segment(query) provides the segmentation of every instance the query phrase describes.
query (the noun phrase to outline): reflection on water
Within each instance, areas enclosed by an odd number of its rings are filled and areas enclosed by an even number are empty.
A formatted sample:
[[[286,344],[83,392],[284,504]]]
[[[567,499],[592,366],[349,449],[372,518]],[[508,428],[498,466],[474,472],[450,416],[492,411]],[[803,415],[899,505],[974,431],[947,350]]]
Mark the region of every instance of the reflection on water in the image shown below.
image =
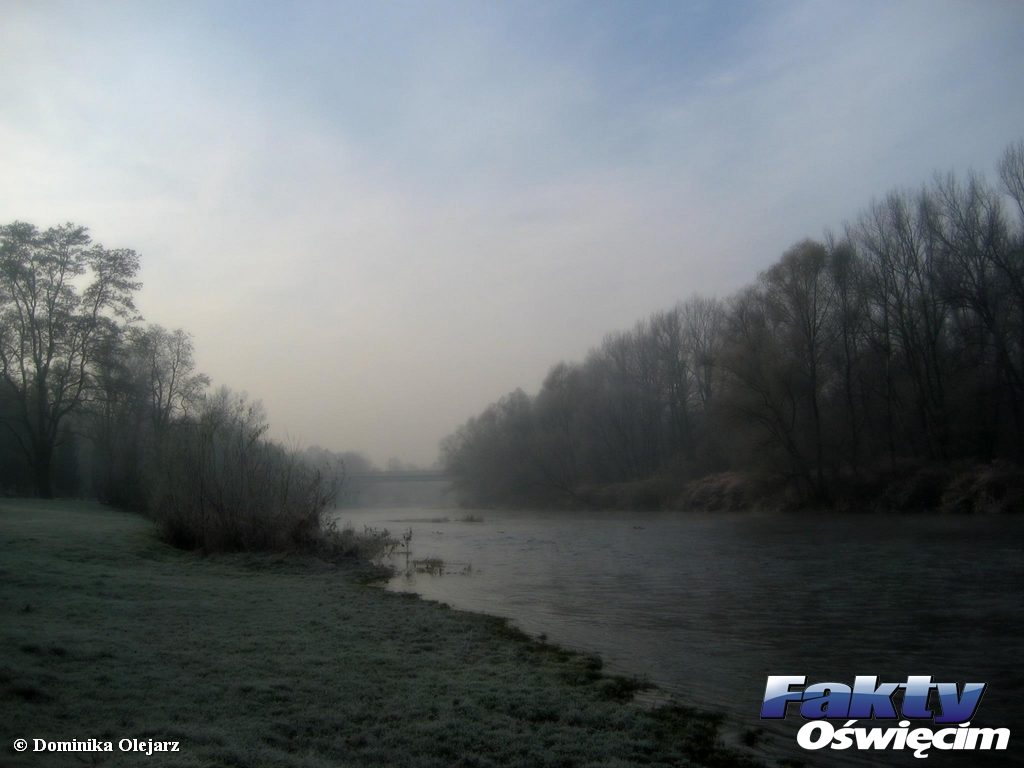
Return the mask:
[[[377,510],[341,511],[341,521],[412,532],[412,557],[444,560],[443,575],[416,573],[395,577],[388,588],[413,591],[456,607],[511,617],[520,628],[564,645],[600,653],[611,671],[646,677],[687,702],[725,711],[739,728],[763,727],[757,713],[768,674],[805,674],[811,682],[833,680],[850,683],[856,674],[875,674],[899,682],[909,674],[931,674],[936,680],[983,681],[990,684],[974,724],[1012,727],[1011,754],[1001,753],[998,765],[1020,760],[1018,725],[1024,725],[1024,598],[1024,520],[1017,518],[896,517],[839,515],[803,516],[496,512],[475,512],[483,521],[467,522],[463,511]],[[810,762],[836,764],[836,759],[892,764],[893,753],[825,753]],[[928,758],[976,765],[979,754],[948,753]],[[792,744],[798,723],[791,719],[772,727]]]

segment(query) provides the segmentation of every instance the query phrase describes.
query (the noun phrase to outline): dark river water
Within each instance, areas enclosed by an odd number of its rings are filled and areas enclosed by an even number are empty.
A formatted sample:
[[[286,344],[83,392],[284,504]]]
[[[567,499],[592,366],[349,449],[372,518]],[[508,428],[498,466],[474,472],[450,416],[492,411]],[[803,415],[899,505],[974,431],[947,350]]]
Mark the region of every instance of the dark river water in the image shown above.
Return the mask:
[[[879,675],[882,681],[901,682],[909,675],[931,675],[934,681],[985,682],[989,685],[972,725],[1012,728],[1008,752],[931,752],[926,765],[1024,765],[1024,593],[1024,518],[908,516],[616,513],[474,512],[482,522],[463,522],[467,510],[371,510],[339,511],[340,521],[403,532],[411,528],[412,559],[439,558],[445,562],[441,573],[399,574],[387,585],[461,608],[509,617],[523,630],[569,647],[600,653],[609,671],[648,678],[683,702],[724,712],[733,733],[763,727],[766,757],[802,752],[794,743],[801,720],[796,712],[783,721],[760,721],[759,713],[767,675],[806,675],[809,682],[837,681],[852,684],[855,675]],[[865,764],[884,765],[923,764],[906,753],[823,750],[799,755],[809,765]]]

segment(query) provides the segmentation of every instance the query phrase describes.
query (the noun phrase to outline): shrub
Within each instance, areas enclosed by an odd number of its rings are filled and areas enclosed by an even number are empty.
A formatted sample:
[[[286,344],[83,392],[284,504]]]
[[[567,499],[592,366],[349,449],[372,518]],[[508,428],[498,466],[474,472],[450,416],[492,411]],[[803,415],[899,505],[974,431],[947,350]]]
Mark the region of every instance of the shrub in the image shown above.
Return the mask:
[[[295,549],[314,549],[322,545],[323,516],[336,491],[319,472],[300,460],[298,456],[266,438],[267,426],[261,406],[223,388],[205,401],[198,418],[173,423],[161,445],[154,473],[150,510],[161,526],[166,540],[179,547],[212,551],[281,551]]]
[[[729,471],[712,474],[690,482],[676,502],[680,508],[704,511],[743,511],[759,508],[785,508],[789,502],[786,496],[784,485],[779,481],[772,482],[769,477],[747,472]]]
[[[400,543],[388,530],[365,527],[362,533],[357,533],[350,524],[338,529],[336,520],[332,519],[324,522],[312,553],[325,560],[334,562],[339,560],[354,559],[379,564],[395,553]]]
[[[1007,513],[1024,511],[1024,472],[1020,467],[1005,461],[997,461],[990,464],[978,464],[964,468],[955,474],[943,493],[941,506],[944,511],[963,513]]]

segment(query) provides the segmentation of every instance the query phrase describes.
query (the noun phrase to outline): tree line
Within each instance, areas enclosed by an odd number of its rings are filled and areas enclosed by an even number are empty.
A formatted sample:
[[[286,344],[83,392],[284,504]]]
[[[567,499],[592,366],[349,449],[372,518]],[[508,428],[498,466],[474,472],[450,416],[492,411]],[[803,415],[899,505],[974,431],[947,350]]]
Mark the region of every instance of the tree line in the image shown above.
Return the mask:
[[[50,498],[56,495],[91,496],[108,503],[147,512],[160,521],[165,537],[182,547],[214,549],[277,549],[324,544],[322,515],[334,496],[343,473],[334,456],[291,451],[267,438],[267,419],[260,404],[226,388],[210,391],[209,378],[196,370],[192,337],[187,332],[143,324],[134,304],[140,258],[132,249],[108,249],[93,241],[85,227],[69,223],[44,230],[16,221],[0,228],[0,493]]]
[[[655,497],[652,503],[672,504],[686,488],[723,473],[769,479],[797,503],[827,504],[925,466],[943,468],[927,476],[932,479],[966,463],[1015,462],[1024,459],[1024,141],[1008,146],[999,164],[998,187],[978,175],[939,175],[918,190],[897,190],[872,203],[837,234],[795,244],[751,283],[729,298],[695,296],[645,319],[628,331],[609,334],[583,361],[555,364],[534,397],[516,389],[471,419],[442,442],[442,459],[469,504],[528,504],[595,503],[602,489],[625,488]]]

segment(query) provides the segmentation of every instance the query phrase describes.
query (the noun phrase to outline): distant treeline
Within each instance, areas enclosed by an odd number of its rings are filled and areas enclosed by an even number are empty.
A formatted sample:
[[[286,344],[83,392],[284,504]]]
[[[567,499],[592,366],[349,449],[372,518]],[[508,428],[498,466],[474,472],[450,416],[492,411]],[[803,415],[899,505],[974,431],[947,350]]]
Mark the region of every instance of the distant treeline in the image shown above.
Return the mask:
[[[512,391],[443,441],[443,459],[468,504],[545,505],[743,506],[767,494],[776,502],[799,505],[865,502],[907,508],[956,504],[958,492],[969,509],[983,496],[1000,509],[1022,504],[1019,463],[1024,456],[1024,141],[1007,148],[1000,163],[998,189],[974,173],[963,179],[945,174],[917,191],[896,191],[871,205],[838,234],[797,243],[747,287],[728,299],[696,296],[638,323],[632,330],[611,334],[581,362],[556,364],[535,396]]]

